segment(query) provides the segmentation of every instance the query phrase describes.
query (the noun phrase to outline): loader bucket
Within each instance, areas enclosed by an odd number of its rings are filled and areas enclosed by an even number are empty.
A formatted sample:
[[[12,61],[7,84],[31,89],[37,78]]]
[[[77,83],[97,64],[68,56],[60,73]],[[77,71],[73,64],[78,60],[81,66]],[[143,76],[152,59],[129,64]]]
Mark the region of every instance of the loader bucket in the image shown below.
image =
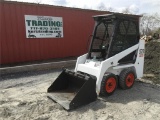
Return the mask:
[[[86,76],[76,73],[73,72],[68,70],[63,70],[62,72],[52,84],[48,89],[48,97],[52,99],[54,101],[58,103],[62,106],[67,110],[75,109],[76,108],[90,103],[91,102],[95,101],[97,99],[96,88],[96,80],[90,77]]]

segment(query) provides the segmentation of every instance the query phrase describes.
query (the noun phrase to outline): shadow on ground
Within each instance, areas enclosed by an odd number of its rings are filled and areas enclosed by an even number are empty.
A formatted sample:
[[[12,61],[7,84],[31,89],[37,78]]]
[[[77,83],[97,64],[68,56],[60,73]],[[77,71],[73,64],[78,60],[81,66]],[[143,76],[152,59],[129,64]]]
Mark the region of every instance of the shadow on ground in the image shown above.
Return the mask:
[[[102,97],[102,100],[108,102],[115,103],[119,103],[126,104],[133,101],[147,101],[154,102],[160,104],[160,87],[154,85],[141,82],[137,81],[132,88],[127,90],[123,90],[119,88],[116,90],[114,94],[108,97]]]
[[[123,90],[119,88],[118,87],[114,94],[108,97],[98,97],[97,101],[94,102],[89,104],[90,105],[82,106],[82,107],[75,110],[76,111],[82,113],[83,113],[89,110],[87,109],[92,109],[94,111],[101,110],[99,109],[107,108],[108,103],[109,104],[111,105],[115,103],[127,104],[131,102],[140,102],[146,103],[150,102],[151,103],[155,103],[160,104],[160,87],[153,85],[137,81],[136,81],[134,85],[131,89],[125,90]]]

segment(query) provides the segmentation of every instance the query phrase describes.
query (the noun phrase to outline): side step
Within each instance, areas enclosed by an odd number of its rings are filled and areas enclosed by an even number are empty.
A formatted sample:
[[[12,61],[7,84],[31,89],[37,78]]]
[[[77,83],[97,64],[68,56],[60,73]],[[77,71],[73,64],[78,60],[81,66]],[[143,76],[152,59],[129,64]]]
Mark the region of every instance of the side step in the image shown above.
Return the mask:
[[[94,101],[96,101],[97,97],[96,90],[96,80],[88,76],[73,72],[65,69],[62,72],[52,84],[48,89],[48,97],[52,99],[54,101],[58,103],[63,106],[66,110],[69,110],[74,109],[79,107],[90,103]]]

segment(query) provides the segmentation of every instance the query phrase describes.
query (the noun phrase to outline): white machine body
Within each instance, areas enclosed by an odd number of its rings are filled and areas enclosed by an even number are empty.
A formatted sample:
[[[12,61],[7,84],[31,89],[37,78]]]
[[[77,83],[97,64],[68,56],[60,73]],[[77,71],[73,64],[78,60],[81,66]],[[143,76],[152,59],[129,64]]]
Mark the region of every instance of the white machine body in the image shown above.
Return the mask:
[[[143,75],[144,57],[145,41],[143,40],[139,40],[139,43],[117,54],[103,61],[95,61],[91,59],[87,59],[87,54],[85,54],[77,58],[76,66],[75,68],[75,72],[82,72],[91,75],[95,76],[97,80],[96,83],[96,91],[99,96],[101,86],[101,82],[103,77],[106,73],[112,73],[116,75],[119,75],[122,70],[126,68],[133,67],[135,68],[136,76],[137,78],[141,78]],[[121,64],[118,63],[119,60],[136,50],[137,52],[136,56],[135,54],[136,59],[135,63]]]

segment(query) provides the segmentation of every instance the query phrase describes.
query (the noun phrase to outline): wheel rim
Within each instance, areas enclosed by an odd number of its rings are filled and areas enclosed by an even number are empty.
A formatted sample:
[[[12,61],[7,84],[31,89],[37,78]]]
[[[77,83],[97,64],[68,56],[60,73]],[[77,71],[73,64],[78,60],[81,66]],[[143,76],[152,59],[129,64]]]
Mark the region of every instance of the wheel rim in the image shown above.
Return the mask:
[[[109,78],[106,82],[106,91],[109,93],[113,92],[115,90],[116,86],[116,82],[115,78],[111,77],[113,78]]]
[[[131,73],[127,75],[129,76],[126,77],[126,83],[127,87],[131,87],[133,85],[134,81],[135,77],[134,79],[134,75],[135,74]]]

